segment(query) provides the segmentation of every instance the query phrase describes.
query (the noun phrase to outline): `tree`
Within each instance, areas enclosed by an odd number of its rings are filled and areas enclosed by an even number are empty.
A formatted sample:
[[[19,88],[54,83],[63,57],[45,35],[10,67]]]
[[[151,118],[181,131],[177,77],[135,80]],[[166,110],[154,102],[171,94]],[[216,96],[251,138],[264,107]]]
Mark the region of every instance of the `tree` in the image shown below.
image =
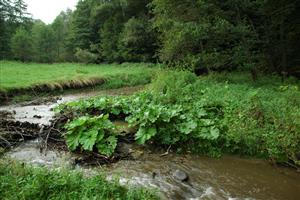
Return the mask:
[[[204,1],[188,0],[179,1],[165,0],[154,0],[152,4],[154,15],[154,25],[160,33],[161,48],[159,53],[161,61],[165,62],[173,66],[178,66],[195,69],[204,68],[210,70],[219,70],[239,68],[250,68],[254,66],[256,53],[253,49],[253,45],[254,35],[250,25],[243,16],[239,16],[239,12],[222,3],[224,1],[202,0]]]
[[[134,62],[147,62],[154,61],[154,58],[156,47],[155,35],[153,31],[150,22],[145,19],[138,19],[134,17],[125,23],[124,28],[120,37],[120,53],[122,57],[125,61]]]
[[[34,55],[34,60],[38,62],[43,62],[50,63],[54,62],[56,54],[55,43],[55,36],[51,26],[50,25],[46,25],[41,21],[36,21],[33,26],[32,31]]]
[[[70,21],[72,13],[71,9],[66,11],[67,12],[61,12],[60,15],[59,14],[51,25],[52,28],[55,36],[54,42],[55,50],[55,61],[58,62],[72,61],[72,50],[71,53],[67,47],[67,42],[70,32]]]
[[[73,43],[74,49],[75,51],[75,48],[88,49],[90,48],[91,40],[90,40],[92,33],[90,25],[91,8],[90,6],[91,0],[80,0],[77,5],[75,10],[72,16],[71,27],[72,31],[72,35],[71,42]]]
[[[147,0],[136,1],[130,0],[113,0],[111,1],[104,1],[97,6],[92,12],[92,21],[99,30],[100,37],[96,41],[96,48],[102,60],[107,62],[140,61],[152,61],[155,49],[155,40],[150,20],[150,11],[147,7],[147,4],[151,1]]]
[[[300,52],[300,12],[299,14],[300,6],[300,2],[296,0],[283,0],[273,1],[267,0],[263,5],[261,12],[262,19],[261,17],[260,23],[263,27],[257,23],[260,29],[263,43],[264,51],[267,61],[268,65],[272,67],[268,69],[274,70],[281,74],[283,72],[292,74],[297,72],[300,77],[300,62],[299,58]]]
[[[117,15],[113,17],[109,18],[109,20],[105,21],[103,28],[100,31],[100,41],[101,39],[100,48],[101,56],[105,61],[110,62],[119,62],[121,61],[121,57],[119,54],[118,46],[119,36],[122,30],[121,24],[119,19]]]
[[[19,27],[14,35],[13,35],[11,43],[12,51],[15,59],[20,60],[23,62],[28,61],[30,61],[32,57],[32,42],[31,37],[29,33],[25,28],[21,27],[20,28]]]
[[[19,26],[26,26],[29,22],[30,24],[30,16],[27,12],[27,7],[23,0],[18,0],[14,1],[10,0],[0,0],[0,54],[0,59],[8,59],[12,57],[11,49],[10,47],[10,43],[12,36],[16,31]]]

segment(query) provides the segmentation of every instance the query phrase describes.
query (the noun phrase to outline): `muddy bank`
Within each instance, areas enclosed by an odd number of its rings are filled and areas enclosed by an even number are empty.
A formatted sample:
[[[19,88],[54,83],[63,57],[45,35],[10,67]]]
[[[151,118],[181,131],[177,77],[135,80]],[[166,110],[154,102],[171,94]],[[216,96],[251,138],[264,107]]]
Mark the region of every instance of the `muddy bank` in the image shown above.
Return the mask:
[[[73,80],[65,81],[61,81],[53,83],[39,84],[31,86],[33,87],[25,88],[13,89],[6,92],[4,91],[0,91],[0,102],[8,101],[12,96],[14,96],[33,93],[34,94],[51,92],[53,91],[60,90],[60,91],[68,89],[77,89],[82,88],[91,87],[104,84],[106,79],[102,78],[89,78],[91,79]]]

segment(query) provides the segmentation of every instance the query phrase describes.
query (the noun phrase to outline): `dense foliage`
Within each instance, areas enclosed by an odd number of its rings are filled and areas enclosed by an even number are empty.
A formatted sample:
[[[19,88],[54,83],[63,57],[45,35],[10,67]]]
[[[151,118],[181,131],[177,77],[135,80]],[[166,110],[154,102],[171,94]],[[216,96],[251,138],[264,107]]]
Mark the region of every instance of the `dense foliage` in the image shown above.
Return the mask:
[[[96,147],[99,153],[109,156],[113,154],[117,144],[117,140],[115,136],[112,131],[114,129],[114,125],[108,119],[108,115],[102,115],[95,117],[81,117],[72,121],[65,125],[65,128],[69,131],[65,134],[67,139],[66,141],[68,146],[70,150],[74,150],[80,146],[81,146],[83,150],[92,151]]]
[[[12,55],[13,55],[11,51],[11,40],[12,36],[16,33],[16,29],[20,26],[22,25],[28,28],[28,23],[30,23],[30,15],[26,12],[27,8],[27,6],[24,2],[23,0],[14,0],[16,1],[8,0],[0,0],[0,59],[9,59],[13,57]]]
[[[75,121],[80,117],[88,114],[91,120],[96,113],[111,114],[113,120],[117,117],[127,121],[129,125],[138,128],[135,137],[137,143],[144,144],[151,141],[158,145],[167,146],[172,145],[172,148],[178,151],[186,150],[216,156],[223,152],[254,156],[265,157],[278,162],[299,164],[300,140],[300,111],[299,107],[300,101],[299,82],[292,80],[281,86],[279,77],[269,77],[254,83],[248,78],[239,74],[233,74],[229,77],[225,75],[216,75],[198,79],[193,74],[186,72],[161,72],[148,91],[142,92],[129,97],[112,97],[94,98],[66,104],[59,107],[58,111],[65,113],[71,113]]]
[[[29,20],[26,14],[26,6],[23,1],[1,0],[0,5],[1,50],[0,55],[1,59],[9,59],[13,58],[24,61],[52,62],[77,61],[88,63],[109,62],[164,62],[169,65],[201,71],[243,69],[252,70],[255,79],[256,72],[260,70],[275,71],[280,74],[290,73],[295,74],[299,73],[299,39],[300,31],[299,14],[300,2],[296,0],[280,0],[275,2],[270,0],[235,1],[231,0],[184,0],[180,1],[164,0],[80,0],[74,11],[68,10],[60,14],[52,24],[46,25],[38,20]],[[33,43],[25,48],[22,55],[18,49],[22,49],[25,43]],[[26,36],[32,35],[32,38]]]
[[[107,181],[104,176],[100,174],[92,177],[87,178],[82,174],[76,171],[64,170],[50,170],[46,168],[35,168],[26,166],[16,163],[0,160],[0,187],[1,199],[25,199],[38,200],[43,199],[60,200],[75,199],[73,200],[92,199],[101,199],[106,200],[117,199],[142,200],[159,199],[154,192],[140,188],[127,188],[119,184],[117,179],[112,181]]]

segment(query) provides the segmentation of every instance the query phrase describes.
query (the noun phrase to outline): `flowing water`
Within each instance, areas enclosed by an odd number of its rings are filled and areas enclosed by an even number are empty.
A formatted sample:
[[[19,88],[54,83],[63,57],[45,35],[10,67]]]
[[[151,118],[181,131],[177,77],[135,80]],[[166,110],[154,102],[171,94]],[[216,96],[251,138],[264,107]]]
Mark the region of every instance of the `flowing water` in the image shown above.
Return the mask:
[[[106,171],[109,180],[116,175],[119,177],[119,181],[125,185],[133,185],[151,187],[156,188],[164,199],[206,199],[218,200],[229,199],[296,200],[300,199],[300,174],[292,169],[273,166],[264,160],[254,159],[248,159],[232,156],[224,156],[220,159],[216,159],[199,156],[170,154],[161,157],[163,152],[152,152],[144,148],[132,147],[134,152],[140,152],[135,160],[123,160],[107,166],[91,167],[78,167],[85,173],[90,175],[95,173],[100,169]],[[26,142],[8,152],[5,156],[11,159],[17,160],[25,163],[50,167],[74,167],[74,160],[78,157],[70,153],[50,149],[46,152],[40,152],[40,142],[37,140]],[[13,120],[43,124],[47,125],[53,116],[51,109],[59,103],[76,100],[82,98],[98,95],[100,93],[85,93],[76,95],[68,95],[61,98],[56,102],[40,105],[16,106],[9,106],[1,107],[0,110],[13,111]],[[189,177],[187,181],[181,181],[173,174],[178,170]]]
[[[21,104],[4,106],[0,106],[0,112],[7,111],[13,113],[12,120],[22,122],[26,122],[43,125],[50,125],[50,121],[54,115],[53,108],[62,103],[64,103],[101,95],[128,95],[138,91],[142,89],[142,86],[137,86],[135,87],[131,87],[119,89],[115,89],[103,91],[95,91],[91,90],[91,91],[54,97],[49,101],[44,103],[34,102],[33,104],[30,102],[26,105]]]
[[[299,199],[300,195],[300,174],[290,169],[277,168],[270,165],[264,161],[253,159],[245,159],[229,156],[225,156],[220,159],[216,159],[187,155],[169,155],[163,158],[158,155],[148,155],[144,161],[122,161],[113,165],[109,170],[115,172],[119,171],[121,175],[126,175],[123,180],[133,184],[152,186],[156,187],[161,190],[168,199],[272,199],[285,200],[289,199],[294,200]],[[188,182],[181,182],[174,177],[174,171],[178,169],[186,173],[189,177]]]
[[[213,199],[211,200],[235,199],[288,200],[297,200],[300,196],[300,174],[292,169],[272,166],[264,160],[252,159],[246,159],[233,156],[224,156],[220,159],[216,159],[199,156],[169,154],[163,157],[159,154],[145,151],[137,160],[123,160],[107,166],[91,167],[75,167],[80,169],[85,173],[89,175],[94,174],[99,170],[104,170],[108,175],[108,180],[117,175],[121,184],[127,185],[153,187],[160,191],[163,199]],[[25,142],[5,155],[9,158],[30,164],[51,167],[70,167],[74,168],[74,161],[77,156],[66,152],[61,152],[54,150],[50,150],[46,152],[40,152],[38,140]],[[173,173],[177,170],[184,172],[188,177],[188,181],[179,181]]]

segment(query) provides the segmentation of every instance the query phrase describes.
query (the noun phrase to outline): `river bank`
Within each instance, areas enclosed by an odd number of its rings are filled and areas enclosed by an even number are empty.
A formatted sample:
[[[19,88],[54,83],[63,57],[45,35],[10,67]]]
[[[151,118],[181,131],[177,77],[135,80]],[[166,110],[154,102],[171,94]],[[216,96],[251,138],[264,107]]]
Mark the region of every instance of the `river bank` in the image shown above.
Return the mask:
[[[166,149],[159,149],[148,146],[133,145],[130,141],[124,141],[118,145],[117,151],[123,153],[122,159],[116,159],[112,162],[105,163],[102,158],[92,160],[89,154],[71,153],[64,148],[64,141],[54,141],[60,139],[52,135],[46,137],[54,115],[53,108],[60,103],[64,103],[90,97],[101,95],[128,95],[133,93],[142,89],[142,87],[133,87],[133,88],[83,93],[52,98],[47,101],[24,102],[20,105],[12,105],[0,108],[1,113],[11,113],[6,116],[6,120],[13,121],[19,125],[17,134],[13,127],[10,131],[15,131],[15,138],[13,138],[16,143],[11,145],[11,150],[4,154],[4,158],[24,163],[27,165],[44,166],[52,168],[66,168],[70,170],[78,169],[83,172],[86,176],[93,176],[100,170],[104,173],[109,181],[113,176],[117,176],[120,184],[138,186],[142,186],[160,191],[161,198],[170,199],[270,199],[295,199],[299,195],[300,185],[300,175],[296,171],[289,168],[274,166],[264,160],[249,158],[248,159],[235,156],[223,156],[218,159],[186,154],[176,154],[172,151],[166,152]],[[186,175],[189,178],[180,180],[176,174],[178,170]],[[30,131],[22,129],[22,125],[31,130],[32,134],[28,139],[26,136]],[[39,130],[44,127],[42,132]]]

